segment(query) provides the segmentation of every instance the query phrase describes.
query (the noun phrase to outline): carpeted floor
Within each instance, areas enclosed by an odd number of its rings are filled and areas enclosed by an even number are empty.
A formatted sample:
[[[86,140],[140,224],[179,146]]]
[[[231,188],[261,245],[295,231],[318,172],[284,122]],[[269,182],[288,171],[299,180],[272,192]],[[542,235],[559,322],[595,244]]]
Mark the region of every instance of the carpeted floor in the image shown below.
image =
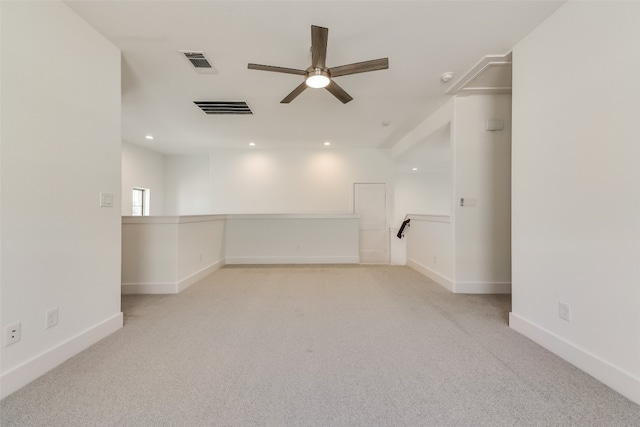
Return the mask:
[[[510,296],[453,295],[407,267],[376,266],[226,267],[176,296],[123,296],[124,328],[2,401],[2,426],[434,426],[640,426],[640,407],[507,327]]]

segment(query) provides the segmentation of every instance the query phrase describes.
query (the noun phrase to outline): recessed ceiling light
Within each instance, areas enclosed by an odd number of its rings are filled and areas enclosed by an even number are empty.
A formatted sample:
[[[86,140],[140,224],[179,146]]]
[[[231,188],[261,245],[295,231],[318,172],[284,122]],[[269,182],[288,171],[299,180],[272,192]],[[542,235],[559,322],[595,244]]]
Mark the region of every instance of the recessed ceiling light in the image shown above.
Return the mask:
[[[146,135],[145,138],[149,140],[153,140],[155,138],[151,135]]]
[[[331,143],[327,141],[328,142],[324,142],[325,147],[326,146],[330,146],[331,144]]]
[[[416,171],[419,169],[415,167],[411,169],[413,170],[411,171]]]
[[[257,145],[253,142],[250,142],[249,144],[250,146],[254,146]]]

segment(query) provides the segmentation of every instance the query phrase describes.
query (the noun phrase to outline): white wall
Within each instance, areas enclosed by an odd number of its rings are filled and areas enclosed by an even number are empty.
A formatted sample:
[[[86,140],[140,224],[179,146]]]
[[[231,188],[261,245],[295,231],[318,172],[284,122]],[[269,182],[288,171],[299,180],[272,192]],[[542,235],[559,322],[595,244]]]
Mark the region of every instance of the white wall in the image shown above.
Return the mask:
[[[456,291],[472,292],[474,287],[489,292],[508,292],[511,279],[511,95],[471,95],[464,97],[456,97],[454,101],[454,135],[453,139],[454,161],[454,210],[456,266],[455,271]],[[486,119],[500,119],[504,121],[504,131],[485,131]],[[464,207],[460,207],[460,198],[467,200]],[[475,206],[469,206],[469,199],[475,200]]]
[[[203,215],[211,212],[211,198],[208,155],[165,155],[125,142],[122,146],[122,216],[129,216],[132,212],[132,188],[137,187],[150,189],[150,216]]]
[[[208,214],[212,212],[209,167],[209,156],[205,155],[173,155],[165,156],[165,215],[193,215]]]
[[[359,218],[356,214],[333,215],[280,215],[276,214],[266,215],[253,214],[255,215],[227,215],[225,235],[226,264],[315,264],[338,263],[359,263]]]
[[[418,240],[417,234],[423,234],[423,231],[415,231],[411,249],[412,259],[407,258],[408,250],[407,246],[408,238],[398,239],[397,234],[407,214],[430,215],[450,215],[453,191],[453,178],[451,136],[451,117],[446,117],[442,111],[451,112],[450,108],[446,108],[424,122],[430,126],[422,125],[423,132],[432,131],[429,135],[420,134],[424,138],[410,147],[406,146],[394,159],[395,171],[393,218],[390,224],[390,232],[391,264],[402,265],[408,262],[415,266],[432,259],[431,253],[436,250],[433,244],[433,234],[429,232],[428,240]],[[406,228],[405,236],[409,236],[409,230],[422,226]],[[451,256],[453,256],[453,242],[446,242],[451,248]],[[451,273],[445,273],[451,281],[453,278],[453,268]],[[416,253],[424,245],[425,253]],[[451,101],[447,106],[453,106]],[[441,125],[435,129],[435,124]]]
[[[190,215],[240,213],[347,213],[353,211],[353,183],[358,182],[381,182],[387,184],[388,194],[389,218],[391,218],[394,175],[393,162],[389,159],[387,151],[374,149],[351,149],[345,150],[330,148],[315,150],[302,149],[250,150],[213,150],[207,155],[161,155],[125,143],[123,147],[123,189],[126,182],[145,182],[152,191],[152,207],[156,206],[159,196],[152,186],[161,189],[160,176],[163,180],[164,210],[159,214],[157,210],[151,215],[185,216]],[[129,210],[123,210],[123,214],[130,215]],[[130,197],[124,196],[130,205]]]
[[[213,211],[218,213],[347,213],[353,211],[353,182],[393,183],[393,164],[384,151],[375,149],[347,150],[329,148],[321,150],[217,150],[210,154],[211,168]],[[391,185],[386,185],[390,193]]]
[[[407,244],[407,265],[427,276],[452,292],[455,291],[455,272],[456,258],[454,242],[454,225],[449,215],[438,216],[434,215],[410,215],[410,228],[404,233]]]
[[[422,129],[432,131],[413,146],[407,147],[396,155],[395,217],[398,223],[407,213],[415,214],[407,231],[406,258],[408,264],[454,292],[467,293],[510,293],[511,275],[510,212],[511,95],[473,95],[464,97],[457,97],[423,122]],[[486,119],[500,119],[504,121],[504,131],[485,131]],[[468,200],[465,208],[459,205],[460,197]],[[419,170],[410,172],[413,165]],[[446,216],[444,223],[439,216]]]
[[[395,189],[394,218],[393,225],[399,226],[407,213],[426,214],[449,214],[451,205],[452,182],[451,171],[447,169],[419,171],[414,172],[396,169]]]
[[[183,217],[178,229],[177,250],[177,278],[179,286],[178,292],[194,283],[206,274],[223,265],[225,254],[225,219],[220,216],[193,216],[191,217]]]
[[[149,189],[150,193],[149,215],[153,216],[164,215],[164,197],[165,193],[164,170],[164,156],[160,154],[129,143],[123,142],[122,145],[122,216],[128,216],[132,214],[132,188],[137,187]]]
[[[156,294],[177,293],[219,268],[224,263],[225,217],[218,215],[201,215],[203,216],[122,217],[122,294]]]
[[[2,143],[1,172],[1,329],[15,322],[21,322],[22,340],[1,350],[2,396],[7,395],[122,326],[120,307],[120,221],[121,203],[120,82],[120,52],[61,2],[0,2],[2,67],[1,72],[1,139]],[[59,324],[51,329],[45,329],[45,312],[55,307],[59,308]],[[113,193],[113,207],[99,207],[100,192]]]
[[[123,217],[122,232],[122,289],[124,294],[133,293],[128,289],[136,289],[137,293],[149,293],[140,291],[143,286],[149,288],[153,285],[156,293],[175,293],[177,279],[176,274],[177,263],[176,259],[178,234],[176,217],[163,217],[159,218],[151,217]],[[156,290],[161,286],[165,288],[163,292]],[[145,221],[140,222],[134,220]]]
[[[449,215],[451,211],[451,202],[453,191],[452,168],[453,160],[451,142],[451,122],[447,123],[395,158],[394,217],[393,225],[399,226],[407,213],[420,214]]]
[[[640,199],[639,194],[640,162],[640,53],[638,49],[640,2],[569,2],[517,45],[514,51],[513,136],[513,309],[510,325],[560,355],[640,404]],[[571,304],[571,322],[559,319],[558,302]]]

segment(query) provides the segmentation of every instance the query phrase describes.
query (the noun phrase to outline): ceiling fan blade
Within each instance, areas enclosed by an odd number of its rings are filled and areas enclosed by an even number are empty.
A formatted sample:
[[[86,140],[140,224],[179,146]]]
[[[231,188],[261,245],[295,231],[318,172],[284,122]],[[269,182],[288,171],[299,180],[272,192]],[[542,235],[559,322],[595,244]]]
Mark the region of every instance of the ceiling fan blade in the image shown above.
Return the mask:
[[[311,25],[312,45],[312,67],[315,68],[325,69],[326,65],[327,39],[328,41],[328,28]]]
[[[389,68],[388,58],[381,58],[379,59],[371,60],[362,62],[349,64],[331,68],[330,73],[332,77],[335,77],[353,74],[373,71],[385,69]]]
[[[305,75],[307,71],[295,69],[282,67],[265,65],[249,63],[248,65],[248,69],[258,70],[292,74],[299,75]]]
[[[289,103],[304,91],[308,86],[307,86],[306,82],[304,82],[297,87],[280,102],[283,103],[287,104]]]
[[[331,81],[327,87],[326,85],[326,89],[342,102],[344,104],[345,104],[352,100],[353,98],[337,84],[333,81]]]

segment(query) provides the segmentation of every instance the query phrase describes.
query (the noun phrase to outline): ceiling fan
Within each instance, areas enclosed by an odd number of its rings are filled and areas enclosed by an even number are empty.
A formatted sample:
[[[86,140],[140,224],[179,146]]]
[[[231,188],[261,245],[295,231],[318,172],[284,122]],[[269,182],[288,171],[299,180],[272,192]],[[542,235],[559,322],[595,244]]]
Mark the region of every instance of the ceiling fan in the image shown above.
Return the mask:
[[[282,100],[281,103],[289,103],[304,91],[307,87],[318,88],[325,88],[344,104],[354,99],[332,79],[335,77],[378,70],[388,69],[388,58],[383,58],[328,68],[325,63],[326,57],[328,34],[328,28],[311,25],[311,31],[312,45],[311,49],[312,63],[310,67],[305,70],[249,63],[248,69],[285,73],[305,76],[305,81],[297,87]]]

